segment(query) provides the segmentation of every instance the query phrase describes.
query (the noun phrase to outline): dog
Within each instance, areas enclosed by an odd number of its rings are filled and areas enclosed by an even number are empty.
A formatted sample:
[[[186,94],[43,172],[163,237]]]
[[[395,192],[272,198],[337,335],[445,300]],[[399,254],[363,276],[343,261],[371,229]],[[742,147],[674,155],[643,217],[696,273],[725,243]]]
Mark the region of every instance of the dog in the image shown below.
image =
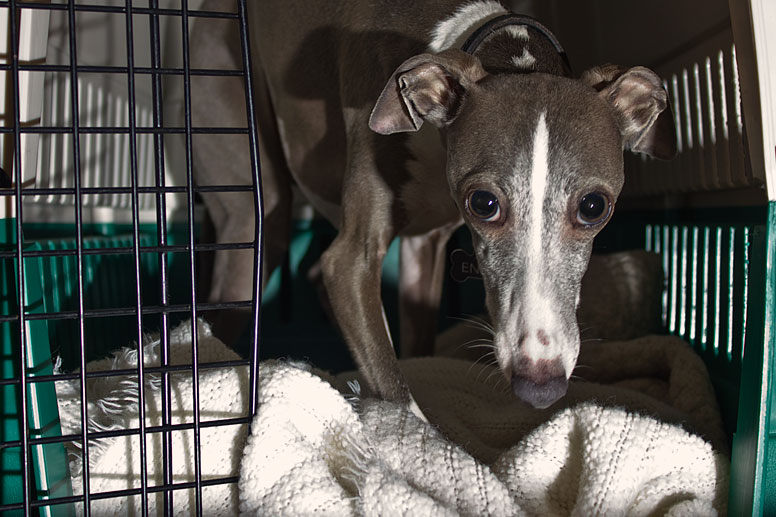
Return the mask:
[[[469,228],[486,294],[485,304],[493,327],[496,361],[517,398],[537,408],[547,408],[565,394],[579,352],[580,340],[576,316],[581,280],[589,261],[594,237],[610,220],[624,181],[623,150],[668,159],[676,153],[676,137],[667,94],[658,75],[646,68],[603,65],[574,78],[561,46],[550,30],[532,18],[516,15],[494,0],[304,2],[297,0],[261,0],[248,6],[265,209],[265,270],[271,270],[283,259],[288,240],[292,185],[296,185],[313,206],[337,228],[339,234],[321,258],[323,280],[336,321],[370,389],[384,399],[405,404],[422,417],[401,374],[380,297],[380,270],[390,242],[400,236],[401,352],[410,355],[427,354],[434,341],[436,317],[444,277],[445,245],[452,232],[464,224]]]

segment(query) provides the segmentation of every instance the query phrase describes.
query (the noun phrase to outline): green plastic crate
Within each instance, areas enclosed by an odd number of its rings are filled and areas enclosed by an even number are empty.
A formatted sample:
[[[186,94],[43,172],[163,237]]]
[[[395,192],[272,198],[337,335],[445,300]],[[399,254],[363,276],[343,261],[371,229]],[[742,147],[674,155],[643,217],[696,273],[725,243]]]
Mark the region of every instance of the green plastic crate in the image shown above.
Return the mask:
[[[35,491],[32,499],[39,500],[72,495],[66,454],[63,444],[34,445],[30,449],[31,470],[31,484]],[[29,384],[27,391],[27,407],[30,423],[29,438],[61,437],[54,382]],[[21,503],[23,495],[22,468],[22,448],[18,446],[0,448],[0,504]],[[26,328],[27,372],[28,376],[53,374],[46,321],[28,321]],[[16,442],[22,439],[21,385],[17,384],[3,384],[0,398],[2,421],[0,428],[0,442]],[[21,342],[16,322],[3,322],[0,327],[0,342],[2,346],[2,380],[21,379],[21,362],[17,346]],[[19,308],[16,294],[19,285],[15,260],[1,259],[0,270],[3,287],[3,297],[0,306],[0,315],[18,314]],[[27,271],[24,287],[29,309],[27,314],[40,314],[43,310],[41,280],[32,263]],[[14,248],[13,220],[4,220],[0,227],[0,248],[6,250]],[[58,505],[47,509],[51,515],[73,515],[73,509],[68,505]],[[23,515],[20,510],[9,515]]]

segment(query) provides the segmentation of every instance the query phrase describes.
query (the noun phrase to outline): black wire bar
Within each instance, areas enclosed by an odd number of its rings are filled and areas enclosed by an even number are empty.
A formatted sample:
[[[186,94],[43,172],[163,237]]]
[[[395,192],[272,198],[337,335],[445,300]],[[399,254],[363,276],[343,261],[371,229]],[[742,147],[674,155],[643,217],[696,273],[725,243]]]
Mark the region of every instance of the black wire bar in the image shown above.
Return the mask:
[[[87,319],[134,315],[135,307],[118,307],[116,308],[88,309],[81,311],[68,311],[33,313],[25,315],[25,319],[29,321],[78,319],[81,314]],[[190,313],[192,309],[191,304],[170,304],[166,305],[144,305],[142,309],[144,315],[186,313]],[[196,311],[204,312],[228,309],[236,309],[252,307],[252,301],[247,301],[202,303],[197,304]],[[19,315],[0,316],[0,322],[19,321]]]
[[[72,134],[74,128],[77,128],[81,134],[130,134],[131,129],[124,126],[100,127],[67,125],[69,126],[46,126],[22,127],[18,131],[23,134]],[[136,127],[134,132],[138,134],[179,134],[183,135],[194,134],[236,134],[234,135],[246,134],[246,128],[218,127],[207,128],[205,127],[196,127],[192,128],[178,127],[155,128],[149,127]],[[16,130],[9,128],[0,128],[0,133],[14,133]]]
[[[75,4],[72,0],[65,3],[60,3],[54,4],[46,2],[19,2],[8,0],[0,0],[0,8],[6,7],[55,11],[66,11],[100,13],[125,14],[129,12],[134,15],[136,14],[143,15],[159,15],[180,17],[185,16],[193,18],[200,17],[209,18],[238,19],[239,14],[219,11],[197,10],[188,10],[184,13],[183,9],[137,7],[133,7],[128,11],[126,6],[114,6],[94,4]]]
[[[129,143],[130,175],[132,192],[131,196],[133,247],[133,261],[135,280],[135,322],[137,326],[137,354],[138,391],[139,449],[141,473],[140,479],[141,485],[141,516],[148,517],[148,487],[146,425],[145,398],[145,382],[144,367],[145,359],[143,341],[143,330],[141,281],[139,210],[137,142],[137,122],[134,62],[134,29],[132,11],[132,0],[126,0],[125,28],[127,37],[127,74],[129,105],[129,124],[130,134]],[[86,372],[85,367],[81,372]]]
[[[200,415],[198,409],[200,403],[198,361],[198,330],[196,304],[197,296],[195,280],[194,228],[193,160],[192,127],[191,80],[191,73],[184,71],[184,120],[186,129],[185,142],[185,161],[187,196],[188,240],[190,248],[189,259],[191,311],[191,321],[193,380],[193,387],[192,392],[194,412],[194,423],[193,432],[194,444],[193,448],[195,483],[195,512],[198,517],[202,516],[201,444]],[[188,0],[181,0],[181,6],[182,10],[181,23],[183,43],[183,60],[184,70],[190,70],[189,24],[188,13]]]
[[[154,14],[150,16],[151,30],[151,67],[159,72],[152,75],[153,125],[155,129],[163,128],[162,83],[162,65],[159,14]],[[167,248],[166,196],[163,192],[166,186],[164,166],[164,141],[161,133],[155,133],[154,138],[154,174],[157,191],[157,218],[158,246]],[[162,426],[169,426],[172,421],[172,390],[170,380],[170,361],[169,320],[168,313],[164,312],[160,314],[161,383],[162,409]],[[172,432],[164,430],[162,440],[162,467],[163,485],[167,487],[173,484]],[[159,253],[160,291],[160,301],[162,306],[169,305],[168,284],[168,262],[166,253]],[[172,489],[164,489],[163,494],[163,514],[168,515],[174,514],[174,498]],[[150,6],[158,9],[158,0],[151,0]]]
[[[197,243],[194,247],[194,252],[207,251],[235,250],[246,249],[253,249],[253,243],[242,242],[244,243]],[[22,258],[47,257],[62,257],[75,256],[77,251],[65,249],[39,250],[32,249],[30,250],[23,250]],[[140,253],[175,253],[188,252],[190,247],[186,244],[174,245],[169,245],[146,246],[139,246]],[[84,250],[84,255],[97,255],[101,256],[112,255],[122,255],[134,253],[134,247],[120,246],[118,247],[92,248]],[[0,253],[0,258],[14,258],[17,256],[16,252],[11,252],[5,251]]]
[[[102,439],[152,434],[161,432],[182,431],[193,430],[194,423],[179,423],[154,426],[148,426],[141,432],[140,428],[129,428],[113,430],[87,432],[87,434],[90,440],[97,440]],[[65,443],[72,442],[81,442],[82,437],[81,434],[66,435],[49,437],[29,438],[29,445],[44,445]],[[200,423],[201,428],[206,428],[225,427],[244,424],[249,424],[252,418],[248,416],[240,417],[224,418],[211,421],[205,421]],[[21,440],[5,442],[10,446],[18,447],[22,444]],[[54,499],[50,499],[47,501],[54,501]]]

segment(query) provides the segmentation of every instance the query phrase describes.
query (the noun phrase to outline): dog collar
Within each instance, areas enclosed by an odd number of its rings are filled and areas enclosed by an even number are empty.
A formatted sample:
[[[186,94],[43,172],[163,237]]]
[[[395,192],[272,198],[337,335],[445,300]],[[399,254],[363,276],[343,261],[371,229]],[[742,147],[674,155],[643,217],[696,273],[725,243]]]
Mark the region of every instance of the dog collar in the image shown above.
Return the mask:
[[[495,32],[507,26],[523,26],[534,29],[540,33],[551,43],[570,71],[571,67],[565,51],[559,41],[549,29],[537,20],[529,16],[510,13],[492,19],[482,25],[469,36],[460,49],[472,55],[484,41],[488,37]]]

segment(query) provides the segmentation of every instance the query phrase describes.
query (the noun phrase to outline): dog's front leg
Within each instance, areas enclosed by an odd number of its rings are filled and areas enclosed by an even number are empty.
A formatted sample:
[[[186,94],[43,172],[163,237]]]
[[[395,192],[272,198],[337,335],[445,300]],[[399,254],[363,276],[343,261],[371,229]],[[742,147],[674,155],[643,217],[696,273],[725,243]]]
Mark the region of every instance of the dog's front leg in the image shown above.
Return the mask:
[[[358,228],[354,231],[344,228],[322,256],[322,268],[324,283],[328,293],[334,315],[354,358],[370,389],[384,399],[407,404],[410,399],[409,390],[399,370],[395,352],[386,322],[380,295],[380,274],[382,262],[391,239],[384,234],[363,235]]]
[[[437,319],[444,280],[446,249],[448,240],[459,224],[455,223],[432,231],[423,235],[401,238],[400,253],[400,295],[399,304],[401,357],[432,356],[437,332]]]
[[[376,174],[370,172],[375,170],[367,166],[353,169],[343,188],[343,205],[341,225],[338,235],[322,256],[321,263],[324,282],[335,318],[359,368],[371,390],[385,400],[408,404],[411,400],[410,392],[399,370],[398,363],[386,321],[381,298],[381,271],[382,263],[390,243],[396,234],[393,216],[393,194]]]

